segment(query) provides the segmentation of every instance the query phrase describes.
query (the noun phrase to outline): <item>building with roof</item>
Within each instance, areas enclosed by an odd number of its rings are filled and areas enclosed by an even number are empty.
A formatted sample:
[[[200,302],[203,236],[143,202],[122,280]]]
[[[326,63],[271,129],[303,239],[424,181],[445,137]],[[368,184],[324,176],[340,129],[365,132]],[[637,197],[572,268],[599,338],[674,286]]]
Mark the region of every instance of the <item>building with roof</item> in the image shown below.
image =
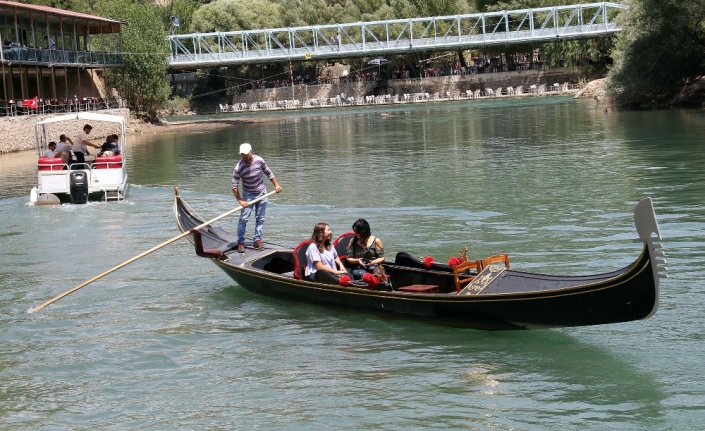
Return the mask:
[[[127,22],[43,6],[0,0],[0,115],[14,113],[9,105],[25,99],[60,100],[104,97],[100,76],[104,69],[123,67],[121,26]]]

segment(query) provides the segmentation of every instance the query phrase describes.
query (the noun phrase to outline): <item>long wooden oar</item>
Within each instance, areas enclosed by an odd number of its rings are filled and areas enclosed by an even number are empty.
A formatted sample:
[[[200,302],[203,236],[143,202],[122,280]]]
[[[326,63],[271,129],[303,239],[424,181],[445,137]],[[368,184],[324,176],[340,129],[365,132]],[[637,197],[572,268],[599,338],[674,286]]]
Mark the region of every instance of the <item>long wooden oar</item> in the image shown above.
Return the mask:
[[[34,308],[29,310],[29,313],[33,313],[54,302],[101,278],[137,260],[176,241],[188,235],[191,231],[186,231],[181,234],[162,243],[126,261],[98,275],[52,299]],[[217,217],[205,222],[200,225],[192,228],[197,230],[202,228],[243,209],[244,207],[240,206]],[[260,201],[277,192],[276,191],[272,191],[247,203],[250,205]]]

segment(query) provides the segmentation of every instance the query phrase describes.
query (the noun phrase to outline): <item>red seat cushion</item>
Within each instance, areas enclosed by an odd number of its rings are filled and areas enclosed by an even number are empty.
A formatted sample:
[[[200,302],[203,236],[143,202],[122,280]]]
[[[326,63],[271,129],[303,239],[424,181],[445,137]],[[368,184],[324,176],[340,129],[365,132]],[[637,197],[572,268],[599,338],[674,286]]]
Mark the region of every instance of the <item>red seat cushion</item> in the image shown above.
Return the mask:
[[[63,161],[61,157],[55,158],[40,157],[38,160],[38,170],[61,170],[63,166]]]
[[[416,285],[411,285],[403,287],[397,289],[398,291],[418,293],[438,293],[439,289],[439,286],[435,285],[414,284]]]
[[[309,245],[312,242],[311,238],[303,241],[296,246],[293,251],[294,265],[294,278],[301,280],[305,279],[303,269],[305,266],[307,261],[306,256],[306,252]]]
[[[119,155],[115,156],[96,157],[95,162],[95,169],[118,168],[122,168],[122,157]]]

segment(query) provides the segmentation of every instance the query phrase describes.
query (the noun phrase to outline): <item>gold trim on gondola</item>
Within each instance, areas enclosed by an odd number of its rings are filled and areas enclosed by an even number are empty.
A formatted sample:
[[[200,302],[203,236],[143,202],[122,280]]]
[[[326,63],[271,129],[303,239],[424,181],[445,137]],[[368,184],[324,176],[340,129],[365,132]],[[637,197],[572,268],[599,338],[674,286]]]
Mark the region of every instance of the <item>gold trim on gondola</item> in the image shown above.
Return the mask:
[[[477,277],[476,277],[457,295],[479,295],[483,290],[506,270],[506,268],[496,265],[489,265],[480,272]]]
[[[468,248],[467,247],[463,247],[463,249],[459,251],[458,256],[458,257],[461,261],[461,263],[463,262],[467,262],[468,260],[467,256],[468,250]]]

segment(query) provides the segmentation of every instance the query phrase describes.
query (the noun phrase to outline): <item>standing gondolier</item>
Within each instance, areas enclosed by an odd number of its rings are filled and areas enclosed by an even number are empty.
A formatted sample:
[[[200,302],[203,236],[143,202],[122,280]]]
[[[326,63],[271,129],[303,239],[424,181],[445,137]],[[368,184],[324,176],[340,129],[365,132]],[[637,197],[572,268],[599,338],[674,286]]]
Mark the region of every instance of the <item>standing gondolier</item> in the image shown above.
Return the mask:
[[[266,187],[263,180],[263,175],[267,176],[273,183],[276,193],[280,193],[282,188],[278,183],[273,173],[269,168],[263,158],[253,154],[251,144],[243,143],[240,147],[240,155],[241,159],[234,168],[231,186],[235,197],[243,208],[239,220],[237,233],[238,237],[237,252],[245,253],[244,239],[245,240],[246,225],[251,214],[252,210],[248,202],[266,194]],[[261,240],[262,236],[267,203],[267,198],[253,204],[255,211],[255,231],[252,248],[257,249],[263,248]],[[243,191],[242,197],[237,189],[241,181]]]

